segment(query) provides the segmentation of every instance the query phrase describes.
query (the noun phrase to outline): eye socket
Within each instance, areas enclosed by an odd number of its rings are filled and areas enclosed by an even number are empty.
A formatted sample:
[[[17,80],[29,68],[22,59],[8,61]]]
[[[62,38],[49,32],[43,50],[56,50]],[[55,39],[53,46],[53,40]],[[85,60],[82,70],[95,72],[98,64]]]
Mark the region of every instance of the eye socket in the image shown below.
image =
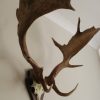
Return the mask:
[[[32,94],[33,93],[35,93],[35,91],[34,87],[31,87]]]

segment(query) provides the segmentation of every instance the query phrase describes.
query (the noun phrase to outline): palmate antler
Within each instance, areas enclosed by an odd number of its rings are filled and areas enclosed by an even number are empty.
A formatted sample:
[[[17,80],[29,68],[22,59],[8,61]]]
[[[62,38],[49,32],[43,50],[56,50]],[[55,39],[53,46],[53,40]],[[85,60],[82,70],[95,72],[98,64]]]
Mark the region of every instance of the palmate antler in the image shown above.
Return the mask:
[[[22,53],[24,57],[27,61],[32,66],[32,70],[26,75],[28,76],[25,81],[26,82],[26,86],[29,86],[29,88],[28,90],[32,92],[30,89],[31,86],[30,86],[34,79],[37,83],[42,85],[43,89],[45,92],[49,92],[51,88],[53,88],[55,92],[62,96],[68,96],[77,88],[77,84],[76,86],[72,91],[68,93],[64,93],[60,92],[55,83],[55,78],[60,71],[64,68],[68,67],[72,68],[82,66],[80,65],[73,65],[69,64],[70,59],[82,49],[91,39],[100,29],[100,28],[95,28],[93,27],[88,29],[83,32],[80,32],[80,20],[79,18],[77,31],[76,33],[72,38],[67,45],[61,45],[58,43],[53,39],[55,46],[57,46],[59,48],[63,55],[63,61],[54,68],[54,69],[48,77],[43,78],[43,68],[40,67],[30,56],[28,52],[27,46],[26,43],[26,35],[27,31],[30,26],[37,18],[54,10],[62,8],[74,10],[70,3],[70,0],[20,0],[19,7],[16,12],[17,18],[19,22],[18,25],[18,34],[20,47],[22,51]],[[31,94],[30,96],[31,100],[33,100],[33,96]],[[31,81],[27,78],[30,78],[32,82],[27,82],[29,81]],[[43,96],[41,96],[41,99],[43,99]],[[49,88],[47,87],[50,86]],[[37,100],[37,98],[35,99]]]
[[[26,33],[28,29],[33,22],[35,20],[39,17],[54,10],[61,8],[71,9],[74,10],[71,5],[70,2],[70,0],[65,1],[67,0],[20,0],[19,4],[19,8],[16,11],[16,15],[19,22],[18,25],[18,32],[19,42],[22,52],[22,53],[24,57],[28,62],[29,63],[30,63],[33,69],[34,76],[37,82],[42,84],[45,91],[48,92],[50,89],[47,88],[45,81],[43,78],[43,68],[39,67],[37,63],[31,58],[28,52],[26,44]]]
[[[55,67],[51,73],[48,77],[45,77],[45,79],[48,85],[51,86],[49,85],[53,84],[53,88],[55,91],[57,93],[62,96],[66,96],[70,95],[74,90],[75,92],[76,87],[77,89],[78,83],[76,86],[71,92],[67,93],[63,93],[59,91],[55,83],[55,79],[54,81],[55,78],[62,69],[69,67],[69,68],[73,68],[78,67],[83,65],[72,65],[69,63],[70,59],[82,49],[92,38],[100,29],[100,28],[98,28],[92,27],[82,32],[80,32],[80,17],[78,21],[77,31],[76,33],[71,39],[67,45],[61,45],[58,43],[53,39],[55,46],[57,46],[59,48],[63,55],[63,61]]]
[[[64,0],[63,1],[61,0],[20,0],[19,4],[19,8],[16,11],[16,15],[19,22],[18,25],[18,32],[19,42],[22,52],[23,55],[26,60],[30,63],[33,68],[34,78],[35,76],[36,81],[40,83],[40,80],[42,84],[45,91],[47,92],[50,90],[48,89],[47,89],[45,81],[43,79],[43,68],[40,68],[36,62],[31,58],[28,52],[26,44],[26,33],[28,29],[33,22],[35,20],[39,17],[54,10],[61,8],[71,9],[74,10],[71,5],[70,2],[70,0],[66,0],[68,1]]]

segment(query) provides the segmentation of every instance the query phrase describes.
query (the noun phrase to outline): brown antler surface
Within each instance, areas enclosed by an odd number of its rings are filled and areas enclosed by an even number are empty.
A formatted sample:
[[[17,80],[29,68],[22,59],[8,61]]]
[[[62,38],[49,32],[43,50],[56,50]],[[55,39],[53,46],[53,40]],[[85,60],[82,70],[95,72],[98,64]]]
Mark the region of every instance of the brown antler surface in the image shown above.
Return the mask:
[[[55,10],[58,9],[62,8],[74,10],[71,5],[70,2],[70,0],[20,0],[19,4],[19,8],[16,11],[16,15],[19,22],[18,25],[18,32],[19,42],[22,52],[22,53],[24,57],[28,62],[29,63],[30,63],[33,69],[33,74],[37,82],[42,84],[45,91],[47,92],[51,89],[47,89],[46,83],[44,79],[43,78],[43,68],[40,68],[38,64],[31,58],[28,52],[28,50],[26,44],[26,33],[28,29],[33,22],[34,21],[39,17],[50,12]]]
[[[55,83],[55,81],[53,81],[52,85],[53,83],[53,87],[52,87],[57,94],[61,96],[68,96],[72,94],[76,89],[78,85],[78,83],[74,89],[67,93],[64,93],[60,91],[57,87]]]
[[[76,34],[71,38],[71,39],[67,45],[61,45],[58,43],[53,39],[54,44],[59,48],[63,55],[63,61],[55,67],[51,73],[48,77],[43,78],[43,68],[40,67],[30,56],[27,48],[26,41],[26,35],[27,31],[31,25],[35,20],[41,16],[57,9],[63,8],[66,9],[74,10],[70,3],[71,0],[20,0],[19,5],[19,7],[16,11],[16,15],[18,20],[18,34],[20,47],[22,51],[22,53],[24,57],[32,67],[32,70],[29,71],[30,75],[28,73],[27,76],[29,77],[26,77],[26,86],[28,83],[28,87],[30,90],[30,84],[29,82],[32,77],[32,79],[31,81],[35,80],[37,83],[42,84],[43,88],[45,92],[49,92],[51,88],[53,88],[55,92],[62,96],[68,96],[77,88],[78,84],[76,86],[73,90],[68,93],[64,93],[60,92],[55,83],[55,78],[62,69],[67,67],[72,68],[78,67],[82,65],[72,65],[69,63],[70,59],[80,51],[91,39],[100,29],[100,28],[98,28],[92,27],[82,32],[80,32],[80,20],[79,18],[77,30]],[[43,96],[41,96],[41,100],[43,99]],[[47,86],[50,86],[50,88],[47,88]],[[33,100],[32,98],[32,94],[31,96],[31,100]]]
[[[76,88],[77,86],[70,92],[68,93],[61,93],[56,86],[55,83],[54,79],[57,75],[63,68],[68,68],[66,67],[73,68],[78,67],[83,65],[72,65],[69,63],[70,59],[80,51],[92,38],[100,29],[100,28],[98,28],[92,27],[82,32],[80,32],[80,17],[78,21],[77,31],[76,33],[71,39],[67,45],[61,45],[58,43],[53,39],[53,41],[55,45],[55,46],[59,48],[63,55],[63,61],[55,67],[49,76],[45,78],[47,82],[48,85],[54,84],[53,87],[53,88],[55,91],[56,92],[60,95],[65,96],[65,95],[67,96],[73,92]]]

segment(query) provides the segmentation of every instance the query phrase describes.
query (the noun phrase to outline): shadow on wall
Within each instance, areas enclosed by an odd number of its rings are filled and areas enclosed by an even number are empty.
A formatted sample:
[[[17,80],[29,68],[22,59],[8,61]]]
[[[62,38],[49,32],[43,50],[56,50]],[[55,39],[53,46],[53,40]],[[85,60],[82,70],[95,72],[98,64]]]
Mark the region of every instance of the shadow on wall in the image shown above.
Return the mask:
[[[15,61],[17,60],[16,58],[16,60],[12,59],[12,54],[11,56],[9,52],[8,52],[6,47],[5,46],[3,39],[3,34],[2,36],[3,33],[1,29],[0,36],[0,84],[4,82],[2,81],[6,81],[4,83],[10,84],[11,86],[17,84],[19,80],[20,82],[22,80],[22,76],[23,76],[21,72],[20,73],[19,69],[16,68],[18,68]],[[1,88],[1,84],[0,86]]]

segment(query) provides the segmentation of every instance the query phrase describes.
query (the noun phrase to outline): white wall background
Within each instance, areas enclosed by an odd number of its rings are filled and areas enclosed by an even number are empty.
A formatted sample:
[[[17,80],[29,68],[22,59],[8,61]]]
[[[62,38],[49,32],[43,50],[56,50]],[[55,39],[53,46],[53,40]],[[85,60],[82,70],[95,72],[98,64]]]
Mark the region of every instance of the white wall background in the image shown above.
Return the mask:
[[[32,56],[40,66],[44,66],[44,75],[47,75],[51,72],[55,65],[59,63],[62,59],[62,55],[60,51],[54,45],[51,39],[51,37],[55,38],[58,42],[62,44],[67,43],[70,38],[72,33],[74,34],[76,30],[77,19],[80,15],[82,21],[81,25],[81,29],[83,30],[93,25],[98,26],[100,26],[100,15],[99,8],[100,10],[99,4],[100,0],[84,0],[84,2],[81,0],[73,0],[72,3],[74,7],[75,9],[76,7],[76,12],[69,11],[65,10],[58,10],[38,19],[31,27],[28,32],[27,38],[27,42],[29,51]],[[24,59],[21,53],[21,51],[19,47],[17,33],[17,21],[15,13],[15,11],[18,6],[18,0],[0,0],[0,100],[16,100],[20,99],[25,100],[29,100],[29,98],[25,89],[24,84],[24,75],[25,69],[31,68],[31,67]],[[74,86],[78,83],[80,84],[79,85],[77,89],[71,96],[67,97],[61,97],[57,95],[54,91],[52,91],[48,94],[45,95],[44,100],[52,100],[50,99],[59,100],[91,100],[100,100],[100,93],[99,95],[100,89],[100,60],[97,49],[100,48],[99,47],[99,32],[96,37],[95,37],[93,41],[98,41],[98,42],[91,42],[93,47],[94,47],[93,43],[95,43],[95,47],[96,49],[94,49],[89,45],[88,45],[74,57],[71,61],[72,64],[83,64],[84,66],[80,68],[72,69],[65,69],[57,76],[56,81],[59,88],[64,92],[69,91],[74,88]]]

